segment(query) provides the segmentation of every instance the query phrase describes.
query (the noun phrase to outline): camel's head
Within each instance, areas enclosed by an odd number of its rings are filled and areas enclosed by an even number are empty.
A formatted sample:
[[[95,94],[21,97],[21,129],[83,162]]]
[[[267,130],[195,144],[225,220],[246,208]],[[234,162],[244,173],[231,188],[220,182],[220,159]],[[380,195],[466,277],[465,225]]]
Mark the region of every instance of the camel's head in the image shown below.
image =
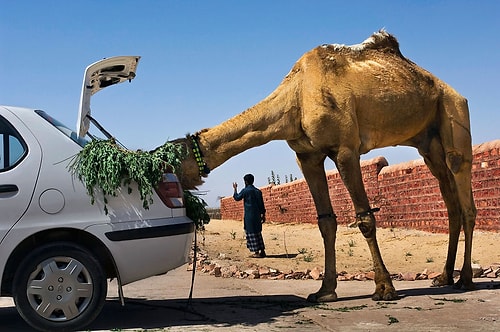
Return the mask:
[[[185,146],[185,147],[188,152],[188,156],[182,161],[181,166],[181,170],[176,173],[179,179],[183,188],[189,190],[195,189],[204,183],[203,178],[207,176],[209,172],[208,168],[203,164],[202,156],[198,156],[201,154],[199,147],[194,146],[197,142],[193,141],[193,136],[187,136],[187,138],[178,139],[172,142],[174,143],[181,144]]]

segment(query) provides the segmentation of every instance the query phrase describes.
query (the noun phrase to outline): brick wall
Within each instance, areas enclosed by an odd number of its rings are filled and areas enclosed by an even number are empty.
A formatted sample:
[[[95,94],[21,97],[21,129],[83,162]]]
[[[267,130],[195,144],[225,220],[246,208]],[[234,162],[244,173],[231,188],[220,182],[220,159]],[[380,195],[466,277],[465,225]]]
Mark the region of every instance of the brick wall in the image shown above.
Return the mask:
[[[438,182],[432,175],[422,160],[417,160],[390,166],[384,157],[378,157],[361,163],[362,172],[366,190],[372,207],[381,207],[380,212],[376,213],[378,227],[403,227],[435,232],[448,232],[447,212],[438,187]],[[475,203],[478,210],[476,229],[491,231],[500,231],[500,139],[473,147],[474,160],[472,170],[472,184]],[[274,222],[299,222],[316,223],[316,213],[311,195],[304,178],[286,184],[278,185],[269,185],[261,188],[267,211],[267,220]],[[355,213],[349,196],[337,171],[327,171],[329,192],[334,210],[338,217],[339,224],[347,224],[353,221]],[[231,196],[221,199],[221,219],[243,220],[243,203],[234,201]]]

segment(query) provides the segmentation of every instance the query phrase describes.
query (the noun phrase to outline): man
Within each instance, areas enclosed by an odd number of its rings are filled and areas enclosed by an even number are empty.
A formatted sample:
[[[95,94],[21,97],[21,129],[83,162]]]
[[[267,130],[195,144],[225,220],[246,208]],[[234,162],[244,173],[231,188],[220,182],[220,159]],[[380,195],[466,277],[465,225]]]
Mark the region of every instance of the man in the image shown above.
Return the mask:
[[[258,258],[262,258],[266,257],[264,241],[262,235],[262,225],[265,221],[265,209],[261,191],[253,185],[254,181],[254,177],[251,173],[244,176],[245,187],[238,195],[237,188],[237,182],[233,183],[234,192],[233,197],[236,201],[244,200],[244,229],[246,234],[247,248],[254,253],[251,257]]]

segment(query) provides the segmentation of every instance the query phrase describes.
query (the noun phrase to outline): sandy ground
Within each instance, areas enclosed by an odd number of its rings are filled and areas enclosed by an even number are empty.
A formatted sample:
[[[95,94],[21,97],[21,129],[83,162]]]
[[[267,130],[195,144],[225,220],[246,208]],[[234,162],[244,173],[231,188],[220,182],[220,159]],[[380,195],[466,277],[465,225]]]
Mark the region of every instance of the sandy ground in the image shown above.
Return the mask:
[[[255,264],[279,270],[286,273],[290,271],[302,271],[317,267],[324,269],[324,252],[322,239],[317,225],[309,224],[286,224],[264,223],[263,234],[267,254],[267,258],[250,258],[241,221],[212,219],[203,232],[199,233],[198,240],[200,247],[208,254],[209,258],[221,265],[235,265],[242,268]],[[448,234],[437,234],[414,230],[400,229],[386,229],[378,228],[377,233],[380,249],[387,268],[391,274],[408,273],[420,273],[426,270],[428,274],[442,271],[446,257],[448,238]],[[337,259],[337,271],[352,273],[372,271],[371,257],[365,240],[358,229],[339,226],[336,245]],[[472,261],[484,268],[500,264],[500,233],[476,231],[474,235]],[[455,267],[459,270],[463,262],[464,242],[463,233],[460,238]]]

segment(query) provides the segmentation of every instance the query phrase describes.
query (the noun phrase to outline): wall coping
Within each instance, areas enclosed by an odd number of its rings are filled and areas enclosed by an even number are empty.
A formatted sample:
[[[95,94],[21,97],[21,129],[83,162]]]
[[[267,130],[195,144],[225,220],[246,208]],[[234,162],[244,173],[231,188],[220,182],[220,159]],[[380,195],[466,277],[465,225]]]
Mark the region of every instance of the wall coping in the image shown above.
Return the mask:
[[[490,141],[479,144],[473,146],[473,154],[481,153],[495,149],[500,149],[500,139],[498,139],[496,140]]]

